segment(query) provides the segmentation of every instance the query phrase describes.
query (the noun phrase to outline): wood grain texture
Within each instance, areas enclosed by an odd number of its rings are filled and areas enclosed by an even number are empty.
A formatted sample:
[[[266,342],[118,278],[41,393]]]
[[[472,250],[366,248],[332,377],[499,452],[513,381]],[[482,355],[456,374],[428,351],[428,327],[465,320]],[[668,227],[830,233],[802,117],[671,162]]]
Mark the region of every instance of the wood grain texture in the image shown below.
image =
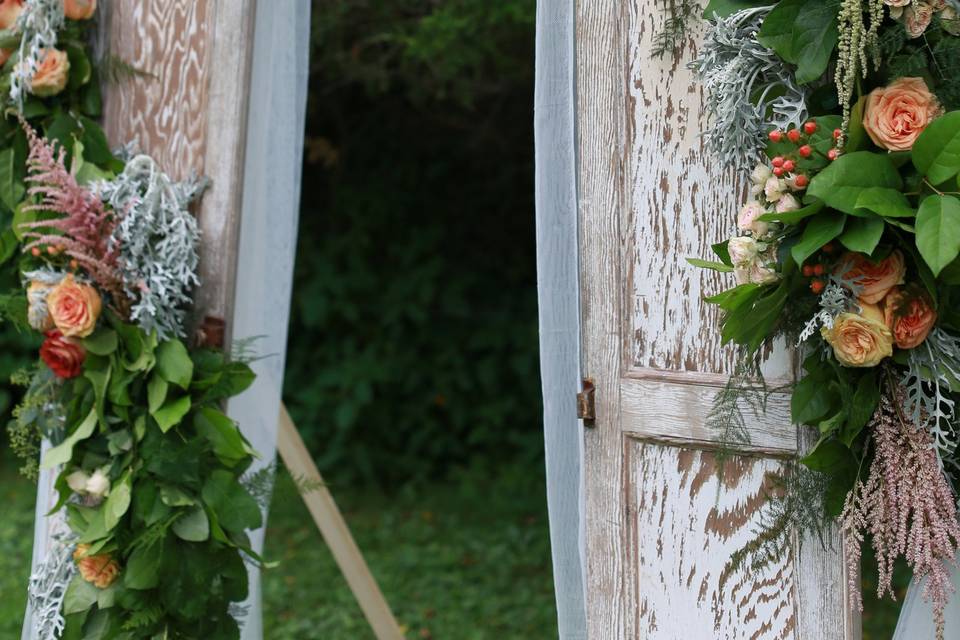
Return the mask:
[[[197,316],[210,315],[228,317],[232,302],[243,168],[255,0],[112,0],[101,13],[109,20],[108,45],[111,52],[153,76],[129,79],[108,88],[105,98],[105,120],[107,136],[114,145],[138,139],[141,149],[156,158],[164,169],[175,178],[184,178],[193,170],[212,178],[212,186],[199,205],[198,218],[204,240],[201,250],[200,276],[204,286],[197,292]]]
[[[582,438],[573,400],[580,387],[579,341],[579,319],[574,80],[574,0],[539,0],[538,5],[535,104],[536,173],[535,178],[541,376],[543,392],[545,455],[553,569],[560,638],[578,640],[586,638],[586,621],[580,529],[580,465]]]
[[[631,569],[639,601],[629,638],[686,639],[796,639],[795,568],[789,556],[759,576],[746,569],[727,572],[728,557],[751,540],[768,493],[772,488],[772,476],[780,471],[778,462],[743,456],[727,461],[721,482],[713,453],[686,448],[664,447],[629,439],[627,443],[627,489],[633,536]]]

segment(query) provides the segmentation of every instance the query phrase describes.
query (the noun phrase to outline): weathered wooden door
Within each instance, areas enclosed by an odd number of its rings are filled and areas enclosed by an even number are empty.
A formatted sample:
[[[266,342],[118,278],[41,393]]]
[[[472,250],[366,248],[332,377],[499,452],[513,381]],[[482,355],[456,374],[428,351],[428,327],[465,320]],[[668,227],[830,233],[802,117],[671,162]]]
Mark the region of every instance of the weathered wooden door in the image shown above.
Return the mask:
[[[595,385],[595,422],[581,426],[583,442],[580,524],[587,637],[703,640],[718,638],[828,640],[856,637],[859,621],[847,614],[839,543],[827,550],[814,540],[759,575],[747,569],[725,572],[730,555],[751,539],[769,488],[767,481],[798,448],[798,432],[789,422],[788,396],[773,396],[767,413],[751,424],[751,443],[730,458],[721,477],[715,457],[719,436],[704,425],[715,395],[734,368],[734,353],[720,344],[715,312],[702,301],[704,295],[721,290],[724,276],[689,268],[684,258],[708,256],[710,244],[730,236],[744,188],[732,174],[718,170],[698,137],[705,122],[702,90],[686,66],[696,50],[700,33],[693,33],[676,57],[653,58],[650,50],[668,15],[666,0],[579,0],[574,4],[575,36],[574,70],[581,374]],[[792,365],[788,349],[781,349],[767,364],[767,379],[788,381]]]

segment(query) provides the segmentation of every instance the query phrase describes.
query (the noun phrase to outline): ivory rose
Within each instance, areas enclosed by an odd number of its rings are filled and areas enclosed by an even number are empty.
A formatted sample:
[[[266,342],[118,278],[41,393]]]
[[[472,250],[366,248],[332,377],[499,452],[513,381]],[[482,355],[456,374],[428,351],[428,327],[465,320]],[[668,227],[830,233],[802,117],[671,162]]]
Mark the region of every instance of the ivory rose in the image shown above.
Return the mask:
[[[839,268],[848,270],[842,275],[844,279],[850,280],[855,285],[862,287],[859,293],[860,301],[870,304],[878,304],[892,288],[903,283],[906,267],[903,254],[897,249],[881,262],[874,262],[864,254],[849,252],[840,259]]]
[[[27,316],[28,322],[33,329],[41,332],[45,332],[53,328],[54,325],[49,313],[46,301],[48,295],[55,285],[39,280],[34,280],[29,283],[27,290],[27,297],[28,305]]]
[[[86,352],[82,345],[69,338],[64,337],[60,331],[53,330],[46,333],[46,339],[40,348],[40,356],[43,361],[53,372],[56,376],[66,379],[73,378],[81,374]]]
[[[64,90],[68,81],[70,65],[68,57],[65,52],[55,49],[44,49],[42,55],[42,59],[30,82],[30,91],[35,95],[41,97],[48,97],[58,94]]]
[[[64,13],[66,18],[74,20],[85,20],[91,18],[95,11],[97,6],[96,0],[64,0]]]
[[[909,296],[898,288],[894,288],[886,297],[884,309],[885,322],[892,332],[896,346],[902,349],[910,349],[919,345],[926,339],[936,322],[938,317],[929,300],[925,294]]]
[[[893,337],[890,330],[884,322],[882,311],[874,305],[863,304],[861,313],[842,313],[834,321],[833,328],[823,327],[821,333],[825,340],[832,346],[836,358],[842,365],[850,367],[872,367],[878,365],[883,359],[892,355],[893,347]]]
[[[67,275],[50,293],[47,298],[47,305],[54,324],[65,337],[87,337],[93,332],[101,310],[101,300],[99,294],[92,286],[76,282],[73,275]]]
[[[912,148],[916,140],[929,124],[943,112],[937,98],[930,92],[923,78],[908,77],[899,79],[889,86],[875,89],[867,97],[863,122],[864,127],[873,142],[879,147],[892,151],[906,151]]]
[[[769,224],[765,222],[759,221],[756,219],[768,212],[759,202],[751,201],[746,204],[741,210],[738,217],[738,228],[743,231],[750,231],[757,236],[764,236],[769,230]]]
[[[24,8],[24,0],[0,0],[0,29],[7,30],[13,29],[17,20]],[[0,65],[5,64],[13,52],[13,49],[0,49]]]
[[[66,481],[68,485],[75,493],[86,496],[90,496],[101,499],[109,495],[111,484],[108,475],[104,469],[96,469],[92,475],[89,475],[81,469],[73,472],[67,476]]]
[[[79,544],[74,552],[73,557],[77,565],[80,574],[83,579],[101,589],[106,589],[115,581],[119,574],[120,567],[110,554],[86,555],[90,548],[89,544]]]

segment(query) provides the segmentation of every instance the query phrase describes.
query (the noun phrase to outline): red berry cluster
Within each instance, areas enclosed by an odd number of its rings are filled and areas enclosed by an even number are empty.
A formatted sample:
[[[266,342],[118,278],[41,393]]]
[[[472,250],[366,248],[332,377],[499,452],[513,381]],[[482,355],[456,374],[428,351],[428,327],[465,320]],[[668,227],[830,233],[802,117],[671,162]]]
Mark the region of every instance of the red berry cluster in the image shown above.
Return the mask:
[[[826,287],[826,281],[823,277],[827,271],[827,266],[821,261],[813,263],[807,263],[802,266],[802,273],[804,277],[811,278],[810,289],[815,295],[820,295]],[[832,243],[828,243],[822,247],[821,258],[834,252],[835,248]]]
[[[775,143],[779,143],[785,138],[798,147],[795,155],[791,153],[784,156],[777,156],[772,159],[773,171],[775,176],[780,177],[794,172],[800,159],[806,159],[813,155],[814,149],[809,143],[809,137],[818,131],[818,124],[812,120],[807,122],[800,128],[792,128],[786,132],[776,129],[769,133],[769,139]],[[797,188],[805,188],[809,183],[809,177],[804,174],[799,174],[794,178]],[[826,156],[833,162],[839,155],[839,149],[831,148]],[[842,132],[838,129],[833,132],[833,137],[835,141],[839,140]]]

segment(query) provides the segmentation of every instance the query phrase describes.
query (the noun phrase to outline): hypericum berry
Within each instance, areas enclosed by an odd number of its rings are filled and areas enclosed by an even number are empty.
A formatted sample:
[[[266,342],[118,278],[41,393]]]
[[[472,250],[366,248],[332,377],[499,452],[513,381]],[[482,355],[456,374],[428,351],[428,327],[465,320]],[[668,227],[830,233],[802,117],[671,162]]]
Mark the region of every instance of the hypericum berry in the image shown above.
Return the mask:
[[[834,140],[839,140],[842,135],[842,130],[838,128],[833,131],[833,136]]]
[[[835,248],[835,246],[831,243],[826,243],[821,249],[823,253],[829,254],[834,252]]]
[[[802,270],[803,276],[808,277],[812,277],[814,274],[814,265],[804,264]]]
[[[33,247],[31,250],[31,254],[35,257],[39,257],[41,255],[41,251],[39,247]]]
[[[809,121],[804,124],[804,131],[809,135],[813,135],[817,131],[818,127],[817,123],[814,121]]]
[[[771,162],[774,167],[782,167],[785,161],[785,160],[782,156],[778,156],[773,158]]]
[[[787,134],[788,139],[795,144],[799,142],[801,137],[801,132],[797,129],[791,129]]]
[[[775,143],[777,143],[781,141],[783,137],[783,132],[778,129],[776,130],[770,131],[768,135],[770,140]]]
[[[777,177],[781,177],[784,175],[785,171],[783,167],[774,167],[772,171],[775,176]]]
[[[825,267],[821,262],[813,266],[813,271],[814,275],[819,276],[823,276],[825,272]]]
[[[809,183],[809,179],[805,174],[800,174],[795,177],[794,182],[795,186],[800,189],[806,188]]]
[[[827,156],[830,161],[834,161],[838,158],[840,154],[838,149],[834,148],[833,148],[828,151]]]
[[[823,291],[825,287],[825,281],[817,279],[811,282],[810,286],[810,290],[816,295],[820,295]]]
[[[799,154],[804,158],[809,158],[813,152],[813,148],[809,145],[804,145],[799,148]]]
[[[56,256],[58,253],[58,248],[50,244],[47,248],[47,253],[51,256]]]
[[[69,264],[71,270],[75,271],[79,268],[79,264],[77,260],[72,258]]]
[[[792,160],[786,160],[783,165],[782,168],[787,172],[793,172],[796,167],[795,162]]]

